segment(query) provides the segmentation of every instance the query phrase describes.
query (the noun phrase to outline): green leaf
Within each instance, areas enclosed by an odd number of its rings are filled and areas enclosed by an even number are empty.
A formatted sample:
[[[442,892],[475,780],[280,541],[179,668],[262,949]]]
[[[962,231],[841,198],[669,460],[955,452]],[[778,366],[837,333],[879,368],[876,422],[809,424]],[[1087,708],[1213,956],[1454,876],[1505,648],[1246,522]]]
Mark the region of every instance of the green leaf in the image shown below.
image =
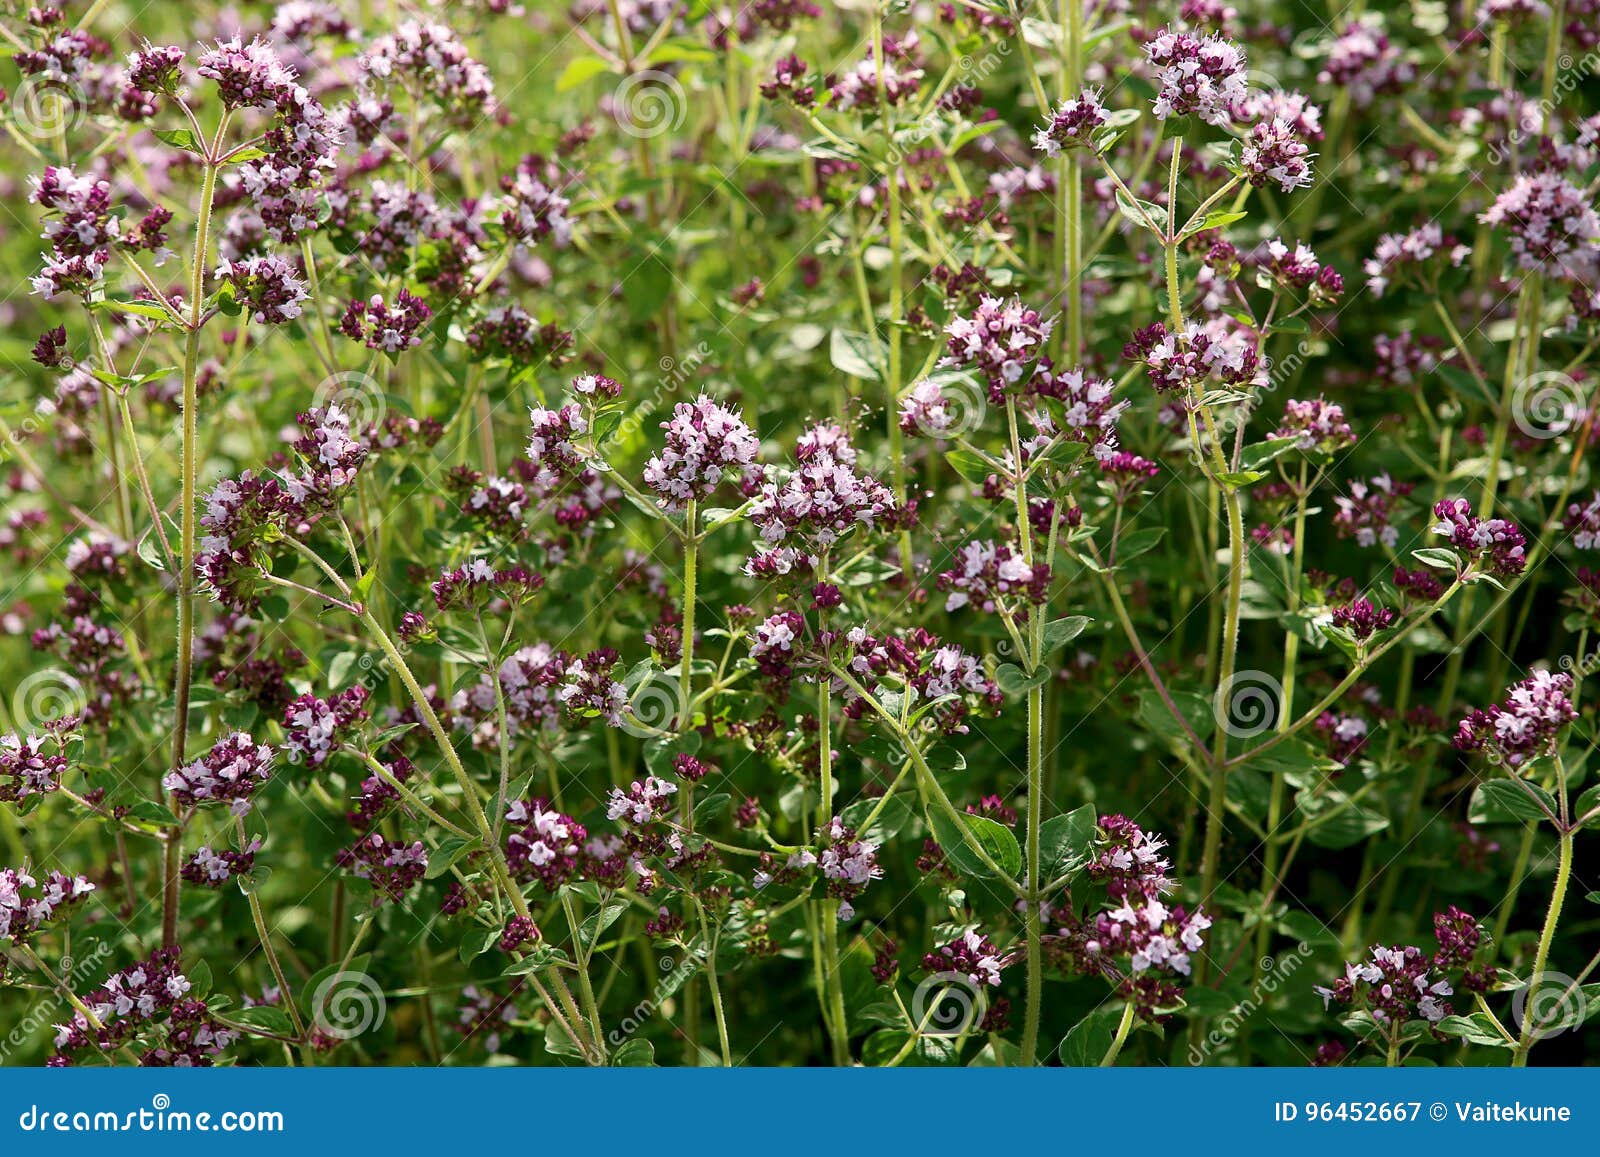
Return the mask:
[[[1267,440],[1245,448],[1240,460],[1241,466],[1247,470],[1256,470],[1268,464],[1294,448],[1298,441],[1297,437],[1286,437]]]
[[[1138,720],[1146,728],[1174,744],[1188,744],[1190,740],[1188,733],[1155,690],[1147,687],[1138,694]],[[1214,729],[1215,721],[1212,704],[1194,692],[1171,692],[1174,706],[1200,741],[1206,739]]]
[[[285,1011],[275,1006],[261,1005],[240,1009],[228,1015],[226,1019],[235,1025],[249,1029],[253,1029],[278,1036],[293,1037],[294,1033],[292,1022]]]
[[[1040,851],[1041,873],[1047,879],[1075,869],[1088,860],[1098,825],[1097,809],[1091,804],[1085,804],[1064,815],[1053,817],[1040,825]]]
[[[1442,570],[1453,571],[1457,570],[1459,566],[1458,556],[1452,551],[1444,548],[1425,548],[1412,551],[1413,557],[1426,566]]]
[[[1119,211],[1123,216],[1142,228],[1150,229],[1152,222],[1157,233],[1166,229],[1167,215],[1165,208],[1148,201],[1132,199],[1119,188],[1116,192],[1116,200]]]
[[[1317,824],[1308,831],[1306,838],[1314,846],[1331,850],[1338,850],[1349,847],[1389,827],[1389,819],[1372,809],[1347,805],[1344,793],[1334,793],[1333,805],[1345,808],[1332,818]]]
[[[1211,210],[1201,219],[1183,231],[1182,237],[1188,237],[1207,230],[1221,228],[1243,219],[1248,215],[1247,211],[1218,210]]]
[[[1032,675],[1027,674],[1020,666],[1014,663],[1003,663],[996,669],[996,681],[1002,691],[1009,696],[1018,697],[1037,687],[1047,684],[1054,675],[1054,670],[1049,664],[1041,664]]]
[[[609,71],[609,66],[605,60],[596,56],[586,55],[577,57],[568,62],[556,82],[556,92],[566,92],[583,84],[592,79]]]
[[[448,836],[441,840],[429,855],[429,861],[424,878],[433,879],[446,874],[456,862],[479,846],[480,841],[476,839],[470,840],[454,836]]]
[[[655,1067],[655,1061],[653,1044],[648,1040],[636,1037],[626,1041],[612,1053],[611,1064],[615,1067]]]
[[[836,329],[831,332],[829,348],[830,360],[834,368],[850,376],[869,381],[878,381],[882,379],[876,342],[870,335],[856,331]]]
[[[1033,17],[1024,17],[1022,24],[1023,35],[1028,44],[1038,48],[1053,51],[1057,50],[1063,39],[1062,25]]]
[[[706,797],[696,802],[693,809],[693,817],[697,825],[707,822],[719,816],[728,809],[731,803],[731,795],[727,793],[717,793]]]
[[[1480,784],[1474,793],[1469,808],[1468,820],[1473,823],[1494,823],[1537,821],[1549,818],[1530,793],[1544,803],[1550,814],[1558,814],[1553,796],[1538,785],[1522,781],[1522,787],[1507,779],[1497,779]]]
[[[592,949],[600,937],[629,907],[626,900],[608,900],[601,907],[588,914],[582,921],[578,938],[580,943],[586,952]]]
[[[167,308],[155,302],[123,300],[107,298],[92,303],[91,309],[108,312],[146,317],[160,321],[170,325],[177,325],[176,320]]]
[[[1088,616],[1074,615],[1058,618],[1046,624],[1043,631],[1044,649],[1049,652],[1065,645],[1080,635],[1093,621]]]
[[[351,587],[351,600],[358,604],[364,604],[368,599],[375,582],[377,573],[376,568],[369,568]]]
[[[154,801],[145,800],[134,804],[127,813],[128,818],[140,822],[165,826],[175,823],[175,816],[165,805]]]
[[[164,143],[198,154],[203,154],[203,150],[196,136],[189,128],[178,129],[158,129],[152,130],[155,137]]]
[[[859,800],[842,810],[841,819],[848,826],[856,830],[858,838],[871,841],[881,846],[904,830],[914,815],[912,807],[903,796],[896,795],[885,801],[871,798]],[[881,803],[881,811],[868,827],[862,826]]]
[[[1121,535],[1116,546],[1116,563],[1119,567],[1154,548],[1166,534],[1166,527],[1150,527],[1135,530]]]
[[[1434,1028],[1441,1034],[1462,1039],[1469,1043],[1491,1047],[1515,1048],[1514,1042],[1510,1042],[1496,1029],[1487,1015],[1480,1011],[1467,1016],[1448,1016],[1438,1022]]]
[[[1218,480],[1231,491],[1236,491],[1246,488],[1267,477],[1267,472],[1259,470],[1246,470],[1237,472],[1226,472],[1218,475]]]
[[[188,997],[198,1000],[203,999],[211,991],[213,983],[213,974],[210,966],[205,960],[201,960],[185,970],[185,975],[191,985]]]
[[[1231,771],[1226,775],[1225,794],[1227,801],[1237,807],[1241,814],[1254,821],[1261,822],[1267,815],[1270,804],[1271,783],[1268,777],[1248,767],[1241,767]]]
[[[166,567],[159,538],[154,525],[140,537],[137,546],[137,552],[140,559],[157,571],[165,571]]]
[[[1015,877],[1021,871],[1022,855],[1019,844],[1010,830],[996,822],[980,816],[962,815],[962,826],[958,827],[955,820],[942,810],[930,810],[929,817],[935,836],[953,867],[966,874],[982,877],[992,877],[994,873],[973,849],[973,843],[982,848],[999,868],[1009,876]]]
[[[988,461],[976,452],[959,449],[946,452],[945,459],[965,481],[981,486],[994,471]]]
[[[1076,1024],[1061,1042],[1057,1051],[1062,1064],[1071,1067],[1094,1067],[1099,1065],[1109,1050],[1122,1014],[1121,1005],[1109,1005],[1095,1009]]]
[[[502,971],[502,975],[507,977],[522,976],[542,971],[556,964],[567,960],[566,954],[548,944],[539,944],[528,950]]]
[[[360,662],[363,656],[360,652],[346,650],[334,655],[328,667],[328,681],[331,688],[336,691],[343,691],[358,681],[360,670]]]
[[[544,1049],[552,1055],[583,1060],[583,1052],[559,1021],[551,1020],[546,1027],[544,1038]]]
[[[500,932],[499,928],[476,925],[468,929],[460,944],[458,952],[459,958],[464,965],[485,952],[499,938]]]

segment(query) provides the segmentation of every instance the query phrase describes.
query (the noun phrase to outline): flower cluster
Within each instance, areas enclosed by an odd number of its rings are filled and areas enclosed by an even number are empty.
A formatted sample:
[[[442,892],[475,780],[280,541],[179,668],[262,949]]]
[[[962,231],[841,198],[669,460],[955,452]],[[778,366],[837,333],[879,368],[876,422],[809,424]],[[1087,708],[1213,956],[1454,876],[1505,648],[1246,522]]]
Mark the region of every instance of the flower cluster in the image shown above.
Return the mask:
[[[1555,172],[1521,173],[1509,188],[1498,195],[1480,219],[1486,224],[1503,229],[1509,234],[1512,252],[1522,269],[1560,278],[1578,277],[1580,270],[1600,269],[1600,215],[1595,210],[1592,196]]]
[[[1455,971],[1464,989],[1482,992],[1487,982],[1485,975],[1466,970],[1482,940],[1482,932],[1475,918],[1453,906],[1433,916],[1437,950],[1431,954],[1416,946],[1374,946],[1367,959],[1347,964],[1344,975],[1329,985],[1314,988],[1325,1002],[1364,1008],[1386,1031],[1419,1019],[1434,1026],[1452,1014],[1452,1007],[1446,999],[1457,991],[1448,974]]]
[[[1365,642],[1376,632],[1392,625],[1396,616],[1392,609],[1377,606],[1368,598],[1358,598],[1333,608],[1331,623],[1335,628],[1349,632],[1350,636],[1358,642]]]
[[[324,699],[310,694],[301,695],[288,705],[284,714],[285,750],[292,763],[303,763],[312,768],[319,767],[340,748],[368,717],[367,706],[368,691],[363,685],[357,685]]]
[[[525,602],[543,586],[543,577],[520,565],[496,569],[485,559],[477,558],[462,566],[443,571],[431,588],[438,611],[445,612],[464,607],[481,608],[500,602],[513,607]]]
[[[392,355],[421,343],[420,333],[432,316],[432,311],[423,300],[402,287],[392,307],[385,303],[381,295],[374,295],[366,301],[355,300],[350,302],[340,324],[341,332],[371,349]]]
[[[1312,400],[1289,400],[1286,404],[1283,420],[1272,436],[1276,439],[1294,439],[1296,449],[1321,456],[1331,456],[1354,445],[1357,439],[1340,406],[1320,398]]]
[[[564,247],[572,241],[573,227],[568,214],[571,202],[557,190],[558,174],[553,167],[541,164],[537,158],[527,157],[519,164],[514,176],[503,183],[500,223],[506,234],[525,247],[547,238],[556,247]]]
[[[240,1033],[216,1020],[204,1001],[189,996],[194,985],[180,970],[178,948],[160,948],[143,961],[112,974],[101,987],[81,998],[84,1009],[76,1010],[68,1022],[56,1026],[54,1066],[73,1064],[73,1055],[94,1049],[99,1055],[136,1044],[145,1046],[138,1058],[140,1065],[163,1067],[205,1067],[214,1064],[238,1038]]]
[[[680,511],[690,502],[711,497],[728,471],[743,471],[754,463],[760,446],[754,434],[739,413],[702,395],[693,402],[679,403],[662,427],[666,431],[665,446],[647,462],[643,477],[646,486],[656,494],[663,510]]]
[[[0,870],[0,940],[8,939],[14,943],[22,944],[66,910],[80,902],[95,890],[95,885],[83,876],[69,876],[52,870],[42,884],[25,870],[8,869]]]
[[[1379,95],[1402,91],[1415,78],[1415,67],[1382,30],[1381,18],[1368,14],[1350,22],[1328,46],[1318,82],[1348,90],[1356,107],[1367,107]]]
[[[1275,183],[1284,194],[1312,184],[1310,150],[1291,123],[1281,118],[1256,123],[1242,142],[1239,158],[1240,170],[1255,188]]]
[[[120,219],[112,214],[109,182],[102,178],[76,173],[66,167],[47,167],[41,177],[34,178],[30,200],[48,212],[43,235],[52,248],[39,275],[32,280],[33,291],[47,298],[64,292],[86,297],[100,287],[111,247],[120,239]]]
[[[839,427],[825,424],[806,432],[797,448],[798,466],[784,481],[768,480],[749,509],[749,516],[767,548],[796,544],[815,552],[826,551],[859,526],[870,530],[894,511],[894,494],[874,477],[855,470],[856,453]]]
[[[1387,472],[1367,479],[1350,482],[1348,494],[1334,497],[1336,512],[1332,521],[1335,530],[1342,537],[1349,537],[1362,547],[1376,546],[1395,547],[1400,532],[1393,522],[1396,502],[1414,490],[1413,484],[1395,481]]]
[[[837,919],[842,922],[851,920],[855,914],[853,902],[872,881],[882,877],[883,871],[877,860],[878,844],[858,838],[858,833],[835,815],[820,831],[816,854],[817,865],[825,881],[828,896],[838,900]]]
[[[1168,894],[1177,886],[1170,874],[1172,866],[1165,854],[1166,841],[1158,835],[1146,831],[1135,822],[1119,814],[1100,816],[1097,823],[1096,839],[1085,869],[1090,878],[1103,885],[1112,899],[1123,900],[1131,896],[1154,898]]]
[[[247,732],[235,731],[218,742],[203,757],[167,774],[161,783],[183,807],[192,807],[204,802],[228,802],[234,815],[249,813],[252,795],[271,777],[272,747],[257,743]],[[307,731],[306,743],[315,742]],[[308,728],[316,729],[308,719]]]
[[[972,316],[955,318],[946,327],[948,355],[941,364],[977,369],[987,381],[991,401],[1000,405],[1006,394],[1024,392],[1038,379],[1050,380],[1051,367],[1045,352],[1054,323],[1015,299],[1007,302],[997,297],[985,296]]]
[[[261,840],[254,837],[243,850],[236,851],[231,849],[216,850],[207,845],[200,846],[184,864],[181,870],[181,878],[198,887],[220,888],[230,880],[250,874],[254,866],[256,852],[260,850]]]
[[[1011,544],[983,541],[966,544],[955,553],[954,566],[938,575],[938,589],[948,592],[945,604],[946,611],[954,611],[970,604],[987,613],[997,613],[1005,599],[1041,604],[1046,600],[1050,579],[1050,568],[1042,563],[1028,564]]]
[[[1260,367],[1259,355],[1254,345],[1240,342],[1195,322],[1189,322],[1181,333],[1174,334],[1164,323],[1155,323],[1138,331],[1122,351],[1125,359],[1142,363],[1146,369],[1153,388],[1159,393],[1195,390],[1210,382],[1220,385],[1241,386],[1255,383]]]
[[[876,107],[880,104],[891,106],[901,104],[917,93],[924,70],[914,67],[902,67],[910,53],[896,50],[902,47],[885,42],[884,61],[880,64],[870,49],[868,55],[852,68],[828,81],[830,106],[842,111]]]
[[[1094,135],[1108,120],[1098,90],[1086,90],[1077,96],[1063,100],[1051,114],[1047,123],[1036,130],[1033,136],[1033,147],[1051,158],[1067,151],[1094,147]]]
[[[429,99],[457,123],[466,128],[495,109],[494,83],[487,69],[471,55],[454,31],[443,23],[410,20],[370,43],[360,58],[361,69],[374,83],[403,85],[420,98]]]
[[[516,827],[505,837],[506,857],[511,870],[519,879],[540,881],[548,892],[553,892],[578,872],[587,829],[570,816],[549,808],[543,800],[536,799],[529,801],[516,800],[508,806],[504,819]]]
[[[258,323],[280,325],[300,317],[309,295],[305,285],[290,264],[281,256],[257,254],[237,260],[226,261],[216,269],[215,276],[229,284],[236,298]]]
[[[1148,41],[1144,47],[1146,57],[1157,73],[1159,88],[1153,107],[1157,117],[1163,119],[1193,115],[1213,125],[1224,126],[1231,123],[1234,107],[1247,97],[1246,56],[1237,45],[1219,36],[1204,36],[1166,29]]]
[[[1439,520],[1433,527],[1434,532],[1444,536],[1456,547],[1468,553],[1486,572],[1503,577],[1514,577],[1522,572],[1526,564],[1525,552],[1526,538],[1515,524],[1503,518],[1480,518],[1472,514],[1471,504],[1465,499],[1443,499],[1434,506],[1434,514]]]
[[[1379,239],[1372,256],[1363,262],[1369,288],[1376,295],[1383,295],[1393,283],[1420,282],[1435,271],[1441,257],[1452,267],[1460,266],[1470,253],[1470,248],[1445,235],[1441,227],[1435,222],[1429,222],[1408,233],[1385,233]]]
[[[979,984],[995,987],[1001,984],[1001,973],[1007,962],[987,936],[974,929],[966,931],[963,935],[924,956],[920,964],[924,970],[933,973],[957,973],[971,978]]]
[[[1517,769],[1550,751],[1554,740],[1562,728],[1577,718],[1577,711],[1571,700],[1574,684],[1570,674],[1536,670],[1529,677],[1509,688],[1504,702],[1472,711],[1459,724],[1453,740],[1457,749],[1466,752],[1487,750],[1511,768]]]
[[[374,905],[385,900],[398,903],[404,899],[405,893],[422,881],[429,862],[428,852],[420,841],[404,842],[388,840],[380,833],[370,832],[336,854],[335,859],[339,866],[372,883]]]
[[[52,736],[28,735],[24,737],[19,733],[0,734],[0,802],[17,803],[31,796],[48,794],[58,790],[63,775],[69,763],[61,750],[59,741]]]

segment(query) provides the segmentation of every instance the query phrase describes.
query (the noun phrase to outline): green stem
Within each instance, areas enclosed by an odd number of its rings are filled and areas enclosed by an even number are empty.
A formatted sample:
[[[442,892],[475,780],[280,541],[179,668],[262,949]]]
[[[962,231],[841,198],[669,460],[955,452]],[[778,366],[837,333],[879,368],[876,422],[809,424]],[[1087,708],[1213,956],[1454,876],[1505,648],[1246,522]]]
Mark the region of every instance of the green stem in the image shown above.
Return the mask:
[[[1512,1060],[1513,1067],[1525,1067],[1528,1055],[1543,1025],[1534,1024],[1532,1012],[1534,1006],[1531,996],[1532,989],[1544,974],[1568,885],[1571,877],[1575,832],[1569,828],[1560,836],[1557,871],[1550,902],[1533,963],[1533,968],[1528,980],[1530,999],[1525,1006],[1525,1022],[1522,1027],[1520,1041]]]
[[[190,282],[190,308],[183,367],[180,537],[179,568],[176,576],[178,615],[171,770],[182,766],[186,755],[193,659],[196,534],[196,497],[198,461],[197,386],[210,223],[218,168],[208,157],[203,165],[202,188]],[[167,844],[163,875],[162,942],[166,948],[177,944],[182,841],[176,830]],[[216,135],[219,144],[228,121],[225,115]]]
[[[822,997],[826,1005],[824,1018],[829,1031],[834,1065],[843,1067],[851,1064],[848,1023],[843,993],[843,982],[838,937],[838,900],[828,899],[820,905],[821,936],[818,950],[822,957],[822,971],[825,987]],[[832,745],[831,680],[825,671],[818,676],[818,721],[820,798],[817,823],[819,833],[830,823],[834,814],[834,790]],[[818,576],[820,582],[828,582],[828,559],[825,552],[819,559]]]
[[[691,497],[686,506],[683,540],[685,549],[684,590],[682,621],[682,640],[679,685],[679,716],[676,727],[681,735],[692,728],[692,669],[697,591],[697,573],[699,536],[697,530],[697,502]]]
[[[696,899],[696,906],[699,912],[702,939],[707,945],[706,974],[718,1036],[722,1065],[726,1068],[732,1067],[731,1049],[716,963],[717,943],[711,938],[704,906]]]
[[[903,251],[904,247],[899,183],[900,175],[897,167],[888,174],[887,209],[890,256],[889,357],[886,387],[886,421],[896,502],[903,509],[908,497],[902,433],[899,424],[898,406],[903,374],[903,327],[904,305]],[[909,528],[899,533],[899,548],[902,575],[909,584],[913,576],[913,560]]]
[[[1114,1066],[1130,1032],[1134,1020],[1135,1006],[1131,1001],[1125,1005],[1115,1035],[1106,1053],[1100,1062],[1100,1067],[1110,1067]]]
[[[502,849],[497,842],[477,790],[421,685],[398,649],[369,609],[362,608],[362,622],[403,684],[437,745],[460,789],[471,821],[490,856],[490,864],[497,882],[519,917],[532,921],[533,915],[523,894],[511,874]],[[557,1005],[546,999],[547,1008],[593,1064],[604,1064],[606,1056],[602,1037],[597,1033],[591,1041],[578,1032]],[[556,969],[546,969],[546,977],[561,996],[570,1013],[577,1011],[564,980]],[[339,580],[343,594],[350,596],[348,588]],[[581,1022],[580,1015],[570,1018]]]

